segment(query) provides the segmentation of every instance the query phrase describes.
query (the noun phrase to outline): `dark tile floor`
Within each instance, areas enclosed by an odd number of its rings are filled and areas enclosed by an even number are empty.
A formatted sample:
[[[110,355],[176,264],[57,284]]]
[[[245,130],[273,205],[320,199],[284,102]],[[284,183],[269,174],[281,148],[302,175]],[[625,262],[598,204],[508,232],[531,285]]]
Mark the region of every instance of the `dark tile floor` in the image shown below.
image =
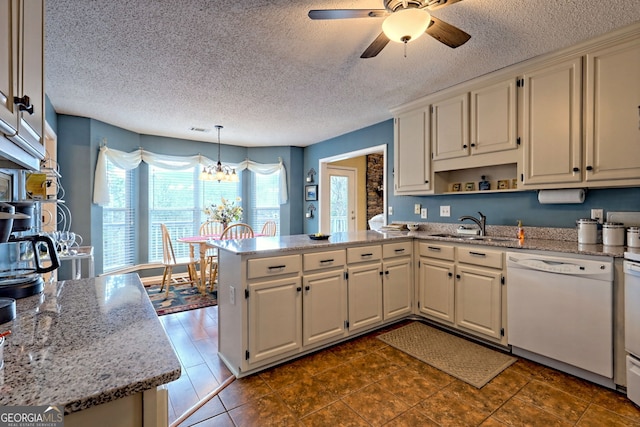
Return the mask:
[[[405,354],[376,339],[376,332],[251,376],[236,380],[186,420],[180,426],[489,426],[640,426],[640,409],[619,393],[523,359],[517,361],[481,389],[477,389]],[[182,363],[183,373],[179,379],[169,384],[170,420],[174,421],[198,400],[225,381],[231,374],[217,356],[217,307],[212,307],[159,317]]]

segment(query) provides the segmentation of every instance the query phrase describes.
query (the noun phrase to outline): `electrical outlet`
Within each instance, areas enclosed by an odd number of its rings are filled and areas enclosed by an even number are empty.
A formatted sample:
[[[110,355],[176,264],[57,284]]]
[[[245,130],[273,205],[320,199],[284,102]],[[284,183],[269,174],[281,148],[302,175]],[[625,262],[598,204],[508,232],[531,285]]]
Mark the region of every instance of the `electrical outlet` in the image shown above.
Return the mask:
[[[440,206],[440,216],[443,217],[450,217],[450,206]]]
[[[394,207],[390,206],[388,208],[388,215],[393,215],[393,208]]]
[[[427,208],[422,208],[420,212],[421,218],[422,219],[427,219]]]
[[[597,219],[598,221],[598,223],[602,224],[604,219],[603,216],[604,216],[603,209],[591,209],[591,219]]]
[[[414,207],[414,214],[420,214],[421,212],[421,205],[419,204],[415,204]]]

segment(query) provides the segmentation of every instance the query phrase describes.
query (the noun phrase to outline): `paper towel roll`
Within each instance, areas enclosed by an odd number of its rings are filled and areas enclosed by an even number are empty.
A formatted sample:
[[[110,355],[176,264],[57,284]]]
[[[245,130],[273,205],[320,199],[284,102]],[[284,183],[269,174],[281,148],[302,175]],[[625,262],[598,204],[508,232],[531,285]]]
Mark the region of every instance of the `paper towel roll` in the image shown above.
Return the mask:
[[[585,197],[585,189],[562,189],[560,190],[540,190],[538,194],[538,200],[540,204],[573,204],[584,203]]]

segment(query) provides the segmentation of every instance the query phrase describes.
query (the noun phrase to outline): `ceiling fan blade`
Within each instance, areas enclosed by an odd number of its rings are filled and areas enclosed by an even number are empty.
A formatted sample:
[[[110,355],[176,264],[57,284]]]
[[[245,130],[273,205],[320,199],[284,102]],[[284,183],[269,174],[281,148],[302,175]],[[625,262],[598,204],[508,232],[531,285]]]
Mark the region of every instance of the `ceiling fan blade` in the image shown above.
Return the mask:
[[[390,13],[383,9],[333,9],[329,10],[310,10],[308,13],[309,18],[314,20],[333,19],[365,18],[372,17],[381,17],[386,16]]]
[[[389,43],[389,39],[382,31],[377,38],[371,43],[363,53],[360,58],[370,58],[374,57],[379,54],[382,49]]]
[[[427,6],[427,10],[432,11],[437,10],[442,8],[456,3],[461,1],[463,0],[438,0],[438,1],[434,3]]]
[[[435,17],[431,16],[432,21],[429,27],[427,28],[426,33],[443,43],[452,48],[456,48],[467,42],[471,37],[470,35],[462,30]]]

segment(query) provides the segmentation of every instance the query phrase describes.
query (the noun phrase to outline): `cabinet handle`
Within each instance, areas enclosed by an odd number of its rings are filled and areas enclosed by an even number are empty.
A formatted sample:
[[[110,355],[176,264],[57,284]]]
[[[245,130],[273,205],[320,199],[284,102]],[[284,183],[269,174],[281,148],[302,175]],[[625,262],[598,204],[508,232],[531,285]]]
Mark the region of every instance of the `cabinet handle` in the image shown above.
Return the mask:
[[[394,249],[395,253],[401,253],[405,251],[405,249],[403,248],[401,249],[395,249],[395,251]]]
[[[578,172],[581,170],[577,167],[574,167],[573,170],[573,172]]]
[[[321,264],[325,263],[329,263],[334,262],[334,259],[328,259],[324,260],[320,260],[320,262]]]
[[[373,255],[372,253],[364,253],[366,254],[361,254],[361,257],[369,257]]]
[[[268,269],[269,270],[282,269],[286,267],[286,265],[278,265],[276,266],[269,266]]]
[[[586,169],[588,171],[592,171],[593,169],[593,167],[591,166],[587,166]]]
[[[34,113],[34,108],[33,104],[30,103],[30,99],[29,96],[25,95],[22,97],[14,97],[14,102],[18,107],[19,111],[25,111],[31,115]]]
[[[486,254],[484,253],[474,252],[470,251],[469,254],[475,256],[486,257]]]
[[[433,247],[429,246],[428,247],[429,250],[438,252],[441,251],[441,248],[437,247]]]
[[[298,287],[296,288],[297,292],[301,292],[302,291],[302,287]]]
[[[306,287],[305,285],[305,290],[308,291],[310,290],[310,286],[308,284]]]

